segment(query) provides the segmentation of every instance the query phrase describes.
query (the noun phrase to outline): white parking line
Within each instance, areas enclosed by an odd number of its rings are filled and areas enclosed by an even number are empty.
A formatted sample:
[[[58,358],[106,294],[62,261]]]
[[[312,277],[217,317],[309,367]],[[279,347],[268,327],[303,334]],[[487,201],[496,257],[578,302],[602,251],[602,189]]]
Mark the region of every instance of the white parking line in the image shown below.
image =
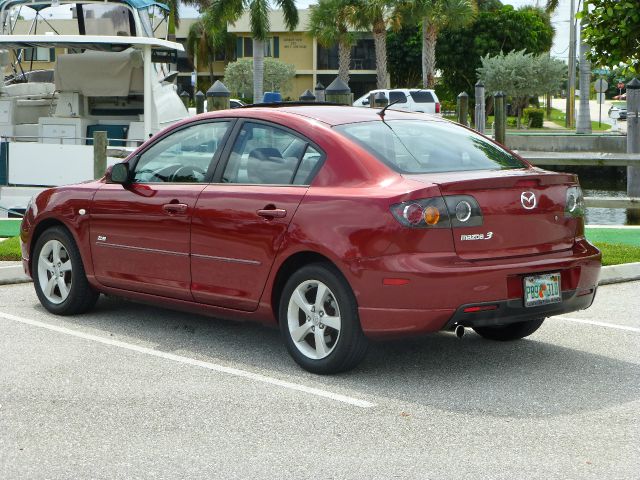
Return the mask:
[[[640,333],[640,328],[614,324],[589,320],[580,319],[561,316],[558,316],[553,318],[555,318],[567,321],[597,326],[615,329]]]
[[[19,268],[22,268],[22,264],[18,264],[16,265],[4,266],[0,266],[0,269]]]
[[[140,353],[210,370],[240,377],[255,381],[326,398],[361,408],[367,408],[376,407],[374,403],[316,388],[306,386],[238,369],[160,351],[149,348],[85,333],[62,327],[52,325],[42,322],[5,313],[0,311],[0,317],[6,319],[76,337]]]

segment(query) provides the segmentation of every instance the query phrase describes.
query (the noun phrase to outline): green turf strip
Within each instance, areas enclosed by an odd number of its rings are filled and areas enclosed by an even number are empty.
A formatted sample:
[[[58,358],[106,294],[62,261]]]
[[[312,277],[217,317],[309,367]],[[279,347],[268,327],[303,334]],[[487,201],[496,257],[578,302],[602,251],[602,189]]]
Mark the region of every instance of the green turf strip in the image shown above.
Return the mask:
[[[623,228],[604,228],[590,227],[586,226],[586,236],[589,241],[594,242],[632,246],[640,247],[640,229],[632,228],[625,229]]]
[[[0,220],[0,237],[11,237],[19,235],[21,219],[9,219],[5,220]]]

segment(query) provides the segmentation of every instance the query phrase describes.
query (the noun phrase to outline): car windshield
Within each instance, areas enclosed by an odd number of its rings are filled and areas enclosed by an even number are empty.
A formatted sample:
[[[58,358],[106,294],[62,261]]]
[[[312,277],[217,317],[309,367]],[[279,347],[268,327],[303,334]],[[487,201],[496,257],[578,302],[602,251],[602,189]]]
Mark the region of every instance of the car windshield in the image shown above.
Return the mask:
[[[488,141],[481,136],[463,128],[447,122],[414,120],[389,120],[345,124],[334,127],[338,132],[357,143],[395,170],[401,173],[425,173],[526,168],[525,164],[502,148]]]

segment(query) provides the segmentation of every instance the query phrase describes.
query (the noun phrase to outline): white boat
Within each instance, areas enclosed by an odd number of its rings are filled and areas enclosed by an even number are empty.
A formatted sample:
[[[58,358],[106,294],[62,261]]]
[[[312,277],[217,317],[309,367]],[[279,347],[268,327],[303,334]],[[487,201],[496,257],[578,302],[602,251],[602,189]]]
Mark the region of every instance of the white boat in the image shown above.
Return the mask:
[[[187,117],[188,113],[176,91],[174,83],[177,72],[170,71],[170,66],[183,48],[181,44],[153,37],[155,32],[162,27],[167,7],[152,0],[63,1],[0,0],[0,65],[5,75],[0,91],[0,215],[8,209],[21,210],[32,196],[44,187],[79,182],[93,178],[93,131],[106,131],[110,147],[132,149],[161,129]],[[57,32],[47,20],[49,11],[60,11],[61,6],[67,6],[76,20],[76,30],[72,32]],[[55,49],[57,53],[52,70],[30,70],[33,63],[25,58],[25,52],[33,52],[39,48]],[[32,17],[28,33],[17,34],[18,18]],[[108,165],[117,162],[120,158],[108,158]]]

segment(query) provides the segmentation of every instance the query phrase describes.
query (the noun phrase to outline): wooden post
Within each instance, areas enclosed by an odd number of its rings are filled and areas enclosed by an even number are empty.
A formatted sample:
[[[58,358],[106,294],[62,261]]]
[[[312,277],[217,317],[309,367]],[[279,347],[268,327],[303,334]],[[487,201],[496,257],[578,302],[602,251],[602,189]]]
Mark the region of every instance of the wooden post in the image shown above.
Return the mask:
[[[308,89],[303,92],[299,98],[300,101],[305,102],[315,102],[316,100],[316,96]]]
[[[93,136],[94,169],[94,179],[98,179],[103,177],[105,173],[107,165],[107,131],[94,131]]]
[[[505,145],[506,129],[506,118],[505,101],[505,96],[503,92],[497,92],[494,96],[495,100],[495,104],[494,111],[495,116],[494,139],[499,143]]]
[[[626,86],[627,98],[627,108],[628,112],[627,119],[627,153],[640,153],[640,82],[637,78],[633,78]],[[627,166],[627,193],[629,197],[640,197],[640,167]],[[640,210],[627,210],[627,219],[635,221],[640,220]]]
[[[479,80],[475,85],[475,111],[474,120],[475,128],[479,133],[484,134],[485,132],[485,88],[484,84]]]
[[[221,81],[217,80],[206,93],[207,101],[208,111],[230,109],[230,97],[231,93]]]
[[[180,98],[184,105],[187,109],[188,111],[189,106],[190,96],[188,92],[183,90],[180,94]]]
[[[353,95],[350,89],[347,84],[342,81],[339,77],[335,77],[337,78],[327,87],[325,91],[325,95],[326,101],[343,105],[352,105],[353,101]]]
[[[458,95],[458,121],[461,125],[468,126],[468,105],[469,97],[466,92],[463,92]]]
[[[200,114],[204,112],[204,108],[205,94],[199,90],[198,90],[196,94],[195,93],[196,113]]]

